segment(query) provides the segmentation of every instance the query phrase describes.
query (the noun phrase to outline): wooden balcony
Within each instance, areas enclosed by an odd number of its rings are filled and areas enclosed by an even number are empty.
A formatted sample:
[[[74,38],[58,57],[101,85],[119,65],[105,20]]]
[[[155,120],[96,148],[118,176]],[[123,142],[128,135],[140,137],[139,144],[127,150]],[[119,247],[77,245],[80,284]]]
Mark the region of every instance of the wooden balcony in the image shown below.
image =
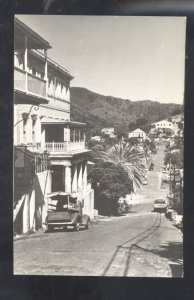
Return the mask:
[[[30,95],[33,96],[42,98],[46,99],[47,98],[46,89],[46,84],[47,84],[46,80],[43,79],[25,71],[19,68],[15,67],[14,68],[14,89]]]
[[[82,150],[86,149],[85,148],[85,143],[84,141],[80,141],[76,142],[66,141],[67,142],[63,142],[57,143],[58,142],[45,143],[45,144],[44,148],[49,152],[54,153],[58,153],[72,152]]]

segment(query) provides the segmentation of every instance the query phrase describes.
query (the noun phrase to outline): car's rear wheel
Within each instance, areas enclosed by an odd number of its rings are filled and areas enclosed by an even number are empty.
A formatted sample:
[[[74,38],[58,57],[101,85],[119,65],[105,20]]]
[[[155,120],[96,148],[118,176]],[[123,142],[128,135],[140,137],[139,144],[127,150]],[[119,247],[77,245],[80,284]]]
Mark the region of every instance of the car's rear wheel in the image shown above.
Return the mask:
[[[80,227],[79,223],[76,223],[74,227],[76,231],[79,231]]]

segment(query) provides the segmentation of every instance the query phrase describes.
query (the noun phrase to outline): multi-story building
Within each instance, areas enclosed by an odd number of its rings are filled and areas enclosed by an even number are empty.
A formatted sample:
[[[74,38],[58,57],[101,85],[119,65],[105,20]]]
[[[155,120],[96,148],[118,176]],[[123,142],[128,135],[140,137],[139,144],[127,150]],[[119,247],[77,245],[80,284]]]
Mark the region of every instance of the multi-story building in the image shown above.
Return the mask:
[[[87,155],[89,151],[85,146],[85,142],[84,123],[72,122],[70,118],[70,83],[73,78],[70,72],[52,60],[47,56],[47,52],[52,46],[39,35],[19,20],[15,18],[15,44],[14,77],[14,146],[26,146],[29,151],[39,153],[48,152],[52,173],[51,183],[52,181],[51,191],[57,191],[61,190],[71,193],[77,193],[84,201],[84,208],[93,218],[93,191],[87,181]]]
[[[157,122],[153,124],[155,127],[155,129],[169,129],[173,130],[173,123],[166,120],[162,120],[162,121]]]

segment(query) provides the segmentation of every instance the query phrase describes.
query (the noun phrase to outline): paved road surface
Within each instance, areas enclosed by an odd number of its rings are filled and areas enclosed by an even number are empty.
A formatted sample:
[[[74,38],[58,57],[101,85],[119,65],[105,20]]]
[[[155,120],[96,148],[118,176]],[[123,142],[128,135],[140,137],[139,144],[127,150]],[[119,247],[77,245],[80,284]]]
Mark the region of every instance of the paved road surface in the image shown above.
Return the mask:
[[[93,276],[117,276],[174,277],[180,277],[182,273],[182,235],[163,214],[152,212],[153,204],[153,200],[159,197],[165,197],[167,191],[161,188],[161,173],[159,172],[163,162],[163,151],[159,151],[158,155],[155,158],[155,170],[148,173],[148,185],[144,186],[138,199],[138,204],[133,206],[129,215],[117,218],[105,219],[92,224],[91,229],[78,232],[70,231],[65,232],[60,231],[44,234],[34,234],[25,239],[14,242],[14,274],[21,274],[46,275],[70,275]]]

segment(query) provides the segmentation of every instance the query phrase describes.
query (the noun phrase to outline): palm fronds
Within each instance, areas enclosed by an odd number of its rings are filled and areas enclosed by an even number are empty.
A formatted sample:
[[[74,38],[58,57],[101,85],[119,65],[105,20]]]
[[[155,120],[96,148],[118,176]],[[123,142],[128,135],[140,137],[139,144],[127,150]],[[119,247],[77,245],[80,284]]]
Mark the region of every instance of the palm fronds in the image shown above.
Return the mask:
[[[108,162],[116,166],[122,167],[128,175],[129,180],[133,182],[134,187],[140,187],[144,178],[145,174],[145,168],[142,163],[142,159],[144,158],[144,151],[140,149],[137,145],[131,145],[122,141],[119,142],[119,143],[113,146],[109,149],[106,152],[102,151],[99,152],[99,156],[103,161],[104,162]]]

